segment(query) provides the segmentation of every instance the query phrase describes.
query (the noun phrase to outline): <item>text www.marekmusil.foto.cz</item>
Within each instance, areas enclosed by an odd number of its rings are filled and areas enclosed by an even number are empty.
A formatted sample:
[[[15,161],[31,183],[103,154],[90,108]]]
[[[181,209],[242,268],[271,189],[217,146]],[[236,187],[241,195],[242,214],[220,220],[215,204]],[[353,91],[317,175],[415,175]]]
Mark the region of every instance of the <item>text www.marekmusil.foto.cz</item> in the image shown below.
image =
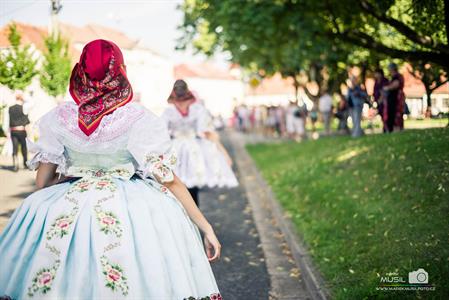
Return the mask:
[[[376,287],[376,290],[385,291],[435,291],[435,286],[431,285],[427,286],[404,286],[400,285],[402,286],[382,286]]]
[[[380,277],[380,285],[375,290],[390,291],[435,291],[435,286],[429,283],[429,277],[427,272],[424,269],[420,268],[415,271],[409,272],[408,277],[408,284],[403,277],[398,276],[398,273],[392,272]]]

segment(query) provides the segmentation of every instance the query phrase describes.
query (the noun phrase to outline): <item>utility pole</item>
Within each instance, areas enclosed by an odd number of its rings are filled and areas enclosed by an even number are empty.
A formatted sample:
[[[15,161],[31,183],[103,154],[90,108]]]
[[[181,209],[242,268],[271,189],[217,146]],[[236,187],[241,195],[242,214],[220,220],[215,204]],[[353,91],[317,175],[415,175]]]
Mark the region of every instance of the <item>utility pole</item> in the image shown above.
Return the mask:
[[[59,28],[58,15],[62,8],[62,0],[50,0],[51,2],[50,15],[51,15],[49,27],[49,34],[50,34],[55,37],[59,34]]]

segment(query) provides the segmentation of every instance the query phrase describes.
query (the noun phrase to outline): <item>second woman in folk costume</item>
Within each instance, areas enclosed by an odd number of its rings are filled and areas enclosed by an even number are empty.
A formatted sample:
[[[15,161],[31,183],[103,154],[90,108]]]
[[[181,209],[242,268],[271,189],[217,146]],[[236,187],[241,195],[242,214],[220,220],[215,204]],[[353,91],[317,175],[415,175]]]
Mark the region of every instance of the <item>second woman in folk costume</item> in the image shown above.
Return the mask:
[[[211,226],[194,203],[188,191],[173,171],[176,159],[171,150],[171,142],[164,122],[138,104],[132,102],[132,88],[127,78],[121,51],[113,42],[96,39],[85,46],[79,62],[73,69],[70,85],[70,92],[75,102],[62,104],[44,116],[39,123],[40,139],[32,147],[37,153],[28,165],[38,169],[36,183],[40,190],[30,195],[14,213],[0,237],[0,298],[25,299],[180,299],[221,299],[209,262],[217,259],[220,254],[220,245]],[[205,254],[198,228],[204,232]]]
[[[392,132],[396,130],[403,130],[404,126],[404,122],[403,118],[405,103],[405,95],[403,91],[404,85],[404,77],[400,74],[398,70],[398,66],[394,63],[390,63],[388,67],[392,77],[389,83],[383,86],[383,91],[387,92],[386,93],[386,102],[383,108],[384,111],[383,116],[384,123],[386,128],[385,132]]]
[[[226,151],[219,141],[219,139],[213,127],[211,116],[204,106],[198,102],[196,98],[183,80],[177,80],[168,99],[170,105],[164,112],[162,116],[167,122],[169,132],[173,141],[173,145],[178,157],[178,162],[175,169],[176,173],[186,185],[191,193],[198,206],[198,192],[200,187],[234,187],[239,185],[231,167],[232,163]]]

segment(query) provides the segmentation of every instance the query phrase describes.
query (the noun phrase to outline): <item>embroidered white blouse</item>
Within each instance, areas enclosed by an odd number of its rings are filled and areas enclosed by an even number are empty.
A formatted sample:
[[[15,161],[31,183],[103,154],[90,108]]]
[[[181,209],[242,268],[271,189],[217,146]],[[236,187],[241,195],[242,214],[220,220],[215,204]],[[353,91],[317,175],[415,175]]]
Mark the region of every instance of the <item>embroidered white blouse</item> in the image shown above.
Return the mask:
[[[32,169],[37,169],[39,162],[52,163],[58,165],[57,172],[66,175],[70,167],[86,167],[96,169],[109,169],[120,165],[132,163],[136,171],[144,176],[149,176],[164,182],[173,180],[173,170],[176,164],[176,156],[172,150],[170,138],[165,122],[137,103],[131,103],[116,109],[113,113],[103,117],[99,127],[89,136],[85,135],[78,127],[78,108],[76,104],[67,102],[60,105],[42,117],[38,122],[39,138],[36,143],[29,142],[30,151],[37,153],[28,163]]]
[[[172,104],[168,107],[166,109],[162,115],[162,117],[166,122],[171,136],[177,138],[175,137],[190,135],[196,136],[203,137],[204,132],[210,132],[214,130],[212,119],[208,111],[202,104],[198,103],[194,103],[189,106],[189,110],[188,115],[184,116],[177,110],[176,106]]]

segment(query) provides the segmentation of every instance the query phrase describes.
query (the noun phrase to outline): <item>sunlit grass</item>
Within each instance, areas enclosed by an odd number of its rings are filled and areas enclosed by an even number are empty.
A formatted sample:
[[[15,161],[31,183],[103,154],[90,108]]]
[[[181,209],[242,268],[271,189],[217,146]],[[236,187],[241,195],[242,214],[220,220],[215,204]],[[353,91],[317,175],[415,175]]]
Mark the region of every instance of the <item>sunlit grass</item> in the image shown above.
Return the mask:
[[[372,135],[357,139],[346,137],[334,137],[301,143],[290,142],[273,145],[250,145],[248,149],[285,210],[289,213],[300,235],[308,246],[316,264],[329,284],[334,299],[369,299],[373,298],[398,299],[414,298],[429,299],[444,299],[449,293],[449,128],[439,129],[413,130],[387,135]],[[414,292],[376,291],[381,276],[389,272],[397,272],[408,281],[408,272],[423,268],[429,273],[429,283],[436,285],[436,292]]]

